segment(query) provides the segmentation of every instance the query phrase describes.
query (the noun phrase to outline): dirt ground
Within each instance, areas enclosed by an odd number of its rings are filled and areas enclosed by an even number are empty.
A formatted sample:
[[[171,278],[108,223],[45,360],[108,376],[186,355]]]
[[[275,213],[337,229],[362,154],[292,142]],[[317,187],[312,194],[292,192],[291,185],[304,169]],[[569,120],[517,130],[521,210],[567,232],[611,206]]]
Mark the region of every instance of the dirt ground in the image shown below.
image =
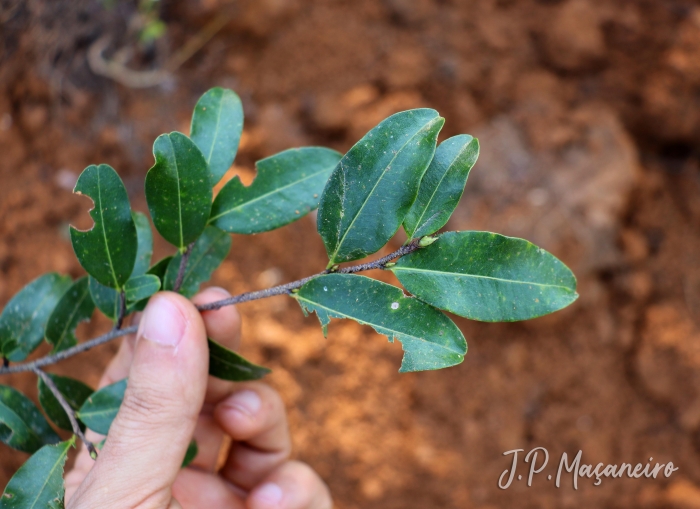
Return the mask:
[[[162,1],[162,16],[168,33],[137,65],[154,68],[219,14],[230,13],[232,20],[167,82],[154,88],[132,89],[90,72],[86,52],[102,35],[111,36],[111,50],[123,43],[135,2],[118,2],[110,10],[97,0],[0,2],[0,306],[27,282],[47,270],[81,275],[67,236],[67,225],[87,220],[86,203],[70,192],[78,174],[88,164],[109,163],[123,176],[135,207],[144,211],[143,179],[152,162],[151,143],[161,132],[188,131],[189,115],[198,95],[215,84],[236,89],[246,110],[245,134],[234,171],[252,179],[254,161],[288,147],[315,144],[346,150],[376,122],[397,110],[433,106],[447,119],[441,138],[464,132],[480,137],[482,153],[449,229],[484,229],[527,238],[552,251],[576,271],[581,297],[572,307],[543,319],[513,324],[485,324],[456,319],[470,345],[464,364],[444,371],[398,375],[401,347],[352,322],[334,322],[325,341],[315,317],[304,318],[295,303],[284,296],[242,305],[245,355],[274,369],[268,381],[282,392],[289,411],[297,457],[311,464],[330,485],[338,509],[499,508],[504,507],[700,508],[700,3],[678,0],[361,0],[346,2],[323,0]],[[212,281],[236,293],[303,277],[325,267],[325,253],[311,216],[283,229],[251,237],[235,236],[232,252]],[[496,482],[510,463],[503,451],[547,447],[551,457],[547,472],[554,474],[561,454],[582,451],[584,463],[674,463],[679,469],[671,478],[580,480],[576,491],[568,474],[559,489],[541,475],[528,488],[523,480],[502,491]],[[56,366],[55,372],[75,374],[94,385],[116,344]],[[25,457],[4,447],[0,452],[0,483],[4,484]],[[34,378],[14,375],[2,381],[34,394]],[[109,327],[103,318],[79,329],[85,339]],[[157,242],[157,255],[168,254],[165,242]]]

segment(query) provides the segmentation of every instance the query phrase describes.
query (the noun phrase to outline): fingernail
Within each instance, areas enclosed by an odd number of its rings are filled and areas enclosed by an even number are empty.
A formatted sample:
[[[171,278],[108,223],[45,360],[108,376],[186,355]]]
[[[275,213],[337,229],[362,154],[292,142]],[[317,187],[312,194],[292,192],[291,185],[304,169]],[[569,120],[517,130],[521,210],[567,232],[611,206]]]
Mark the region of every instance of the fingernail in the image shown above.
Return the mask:
[[[225,405],[250,417],[254,416],[260,409],[262,403],[258,394],[252,390],[246,389],[234,394],[227,402]]]
[[[255,491],[253,497],[256,501],[264,506],[271,507],[276,507],[282,501],[283,495],[282,489],[276,483],[266,483]]]
[[[145,309],[139,325],[139,329],[138,336],[159,344],[169,346],[176,346],[181,340],[184,335],[186,327],[186,320],[177,306],[170,301],[170,299],[164,296],[155,296],[148,304]]]

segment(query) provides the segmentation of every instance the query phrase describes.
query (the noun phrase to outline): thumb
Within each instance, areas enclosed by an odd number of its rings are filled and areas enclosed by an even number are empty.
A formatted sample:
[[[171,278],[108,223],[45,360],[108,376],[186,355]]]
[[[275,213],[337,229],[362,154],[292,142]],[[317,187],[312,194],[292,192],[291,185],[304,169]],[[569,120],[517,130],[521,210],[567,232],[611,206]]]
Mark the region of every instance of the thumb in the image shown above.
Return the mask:
[[[133,507],[148,501],[147,507],[168,508],[171,502],[170,488],[178,473],[203,403],[208,373],[208,351],[205,328],[199,313],[191,303],[183,297],[174,293],[162,292],[152,297],[144,312],[139,325],[135,349],[124,400],[112,425],[105,445],[95,464],[74,497],[75,507]]]

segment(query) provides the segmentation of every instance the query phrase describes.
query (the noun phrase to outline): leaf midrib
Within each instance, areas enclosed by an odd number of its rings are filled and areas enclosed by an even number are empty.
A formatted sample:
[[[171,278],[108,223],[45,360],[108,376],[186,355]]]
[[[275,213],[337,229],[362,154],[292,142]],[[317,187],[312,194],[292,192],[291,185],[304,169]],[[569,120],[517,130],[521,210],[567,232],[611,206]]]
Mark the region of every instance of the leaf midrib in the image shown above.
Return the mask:
[[[212,241],[206,248],[202,253],[190,267],[190,264],[188,263],[185,269],[185,274],[183,278],[182,287],[185,287],[188,280],[191,275],[194,271],[199,265],[206,255],[210,253],[216,245],[225,235],[222,235],[217,232],[217,238]],[[192,261],[191,257],[189,261]]]
[[[77,412],[82,421],[84,417],[89,417],[93,418],[97,416],[101,416],[115,412],[117,412],[120,406],[116,406],[101,410],[97,410],[90,412]],[[121,406],[121,401],[120,404]]]
[[[462,155],[468,147],[472,142],[474,138],[472,138],[469,142],[462,147],[454,158],[447,167],[446,171],[444,172],[437,185],[434,189],[426,205],[421,214],[416,222],[416,227],[411,233],[408,237],[412,237],[420,228],[422,219],[430,206],[437,192],[447,175],[451,170],[455,163]],[[420,194],[420,187],[419,192]]]
[[[326,168],[301,179],[290,183],[284,186],[276,188],[269,192],[263,194],[251,200],[244,202],[217,215],[209,218],[209,224],[221,217],[229,214],[241,208],[248,206],[269,196],[274,194],[279,193],[288,188],[299,184],[328,170],[327,168]],[[255,181],[248,187],[243,186],[244,190],[252,191],[255,185]],[[260,177],[260,174],[256,179]]]
[[[367,195],[360,208],[353,218],[350,224],[346,229],[342,237],[339,241],[331,257],[331,262],[335,263],[337,261],[335,257],[340,249],[347,235],[352,228],[355,222],[362,212],[364,208],[369,201],[378,185],[383,179],[387,172],[387,168],[391,166],[398,156],[412,140],[424,131],[428,130],[440,117],[436,116],[410,137],[396,152],[390,161],[385,166],[380,177],[375,183],[371,191]]]
[[[37,495],[33,501],[30,509],[34,508],[41,495],[45,489],[53,473],[57,468],[62,459],[66,456],[68,448],[67,446],[64,452],[63,450],[54,465],[49,474],[44,481]]]
[[[576,291],[571,288],[566,286],[560,285],[540,283],[516,280],[512,280],[489,276],[474,274],[467,274],[448,271],[442,271],[422,269],[411,267],[403,267],[398,265],[391,268],[392,271],[402,270],[407,271],[434,273],[439,275],[452,276],[457,276],[467,278],[488,279],[512,284],[531,285],[548,288],[557,288],[572,291]]]
[[[73,312],[69,315],[69,319],[66,324],[58,338],[54,346],[56,347],[60,345],[67,332],[71,327],[73,319],[78,312],[82,304],[86,297],[89,293],[89,289],[86,289],[82,296],[73,309]]]
[[[216,123],[214,131],[214,135],[207,159],[207,165],[210,165],[211,159],[216,143],[219,133],[219,128],[221,113],[223,106],[224,96],[224,92],[222,92],[219,102],[218,106],[217,117]]]
[[[396,335],[391,336],[393,337],[399,337],[403,336],[434,345],[454,353],[462,354],[451,349],[442,344],[431,342],[426,339],[414,336],[410,334],[392,329],[385,326],[372,323],[344,313],[309,300],[303,297],[298,294],[294,294],[293,298],[309,303],[311,306],[320,308],[340,316],[335,316],[335,318],[345,318],[354,320],[361,324],[372,326],[375,330],[380,329],[389,331]],[[378,333],[389,336],[382,332]]]
[[[115,288],[119,289],[119,284],[116,275],[116,273],[111,256],[109,245],[105,228],[105,225],[103,213],[103,206],[101,192],[101,178],[100,176],[101,172],[99,166],[97,169],[97,185],[100,219],[101,223],[100,226],[105,244],[105,249],[111,272],[112,277],[115,284]]]
[[[180,249],[184,248],[184,241],[182,213],[182,205],[180,189],[180,182],[179,165],[177,160],[177,156],[174,145],[171,138],[172,133],[166,136],[170,145],[171,151],[173,158],[174,169],[176,174],[176,179],[178,206],[178,215],[179,219],[178,221],[180,241]]]

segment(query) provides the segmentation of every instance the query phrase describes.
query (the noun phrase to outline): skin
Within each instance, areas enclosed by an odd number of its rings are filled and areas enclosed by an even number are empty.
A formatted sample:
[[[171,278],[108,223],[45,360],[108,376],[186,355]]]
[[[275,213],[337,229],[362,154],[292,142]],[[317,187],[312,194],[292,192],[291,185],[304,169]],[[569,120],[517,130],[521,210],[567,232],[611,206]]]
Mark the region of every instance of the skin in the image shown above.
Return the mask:
[[[126,338],[101,379],[100,388],[129,376],[129,382],[123,404],[111,427],[109,437],[96,461],[91,460],[85,447],[81,448],[73,469],[65,475],[67,509],[103,508],[162,509],[331,509],[332,503],[328,489],[318,475],[306,464],[290,460],[291,444],[283,402],[273,388],[258,382],[234,383],[215,379],[207,375],[207,336],[233,350],[239,346],[241,319],[234,306],[200,314],[189,300],[170,292],[161,292],[152,298],[143,315],[137,336]],[[224,289],[210,287],[193,298],[194,304],[203,304],[230,297]],[[198,443],[199,453],[188,468],[179,468],[192,436]],[[176,345],[167,343],[173,336],[182,337]],[[103,438],[93,433],[87,439],[98,442]]]

